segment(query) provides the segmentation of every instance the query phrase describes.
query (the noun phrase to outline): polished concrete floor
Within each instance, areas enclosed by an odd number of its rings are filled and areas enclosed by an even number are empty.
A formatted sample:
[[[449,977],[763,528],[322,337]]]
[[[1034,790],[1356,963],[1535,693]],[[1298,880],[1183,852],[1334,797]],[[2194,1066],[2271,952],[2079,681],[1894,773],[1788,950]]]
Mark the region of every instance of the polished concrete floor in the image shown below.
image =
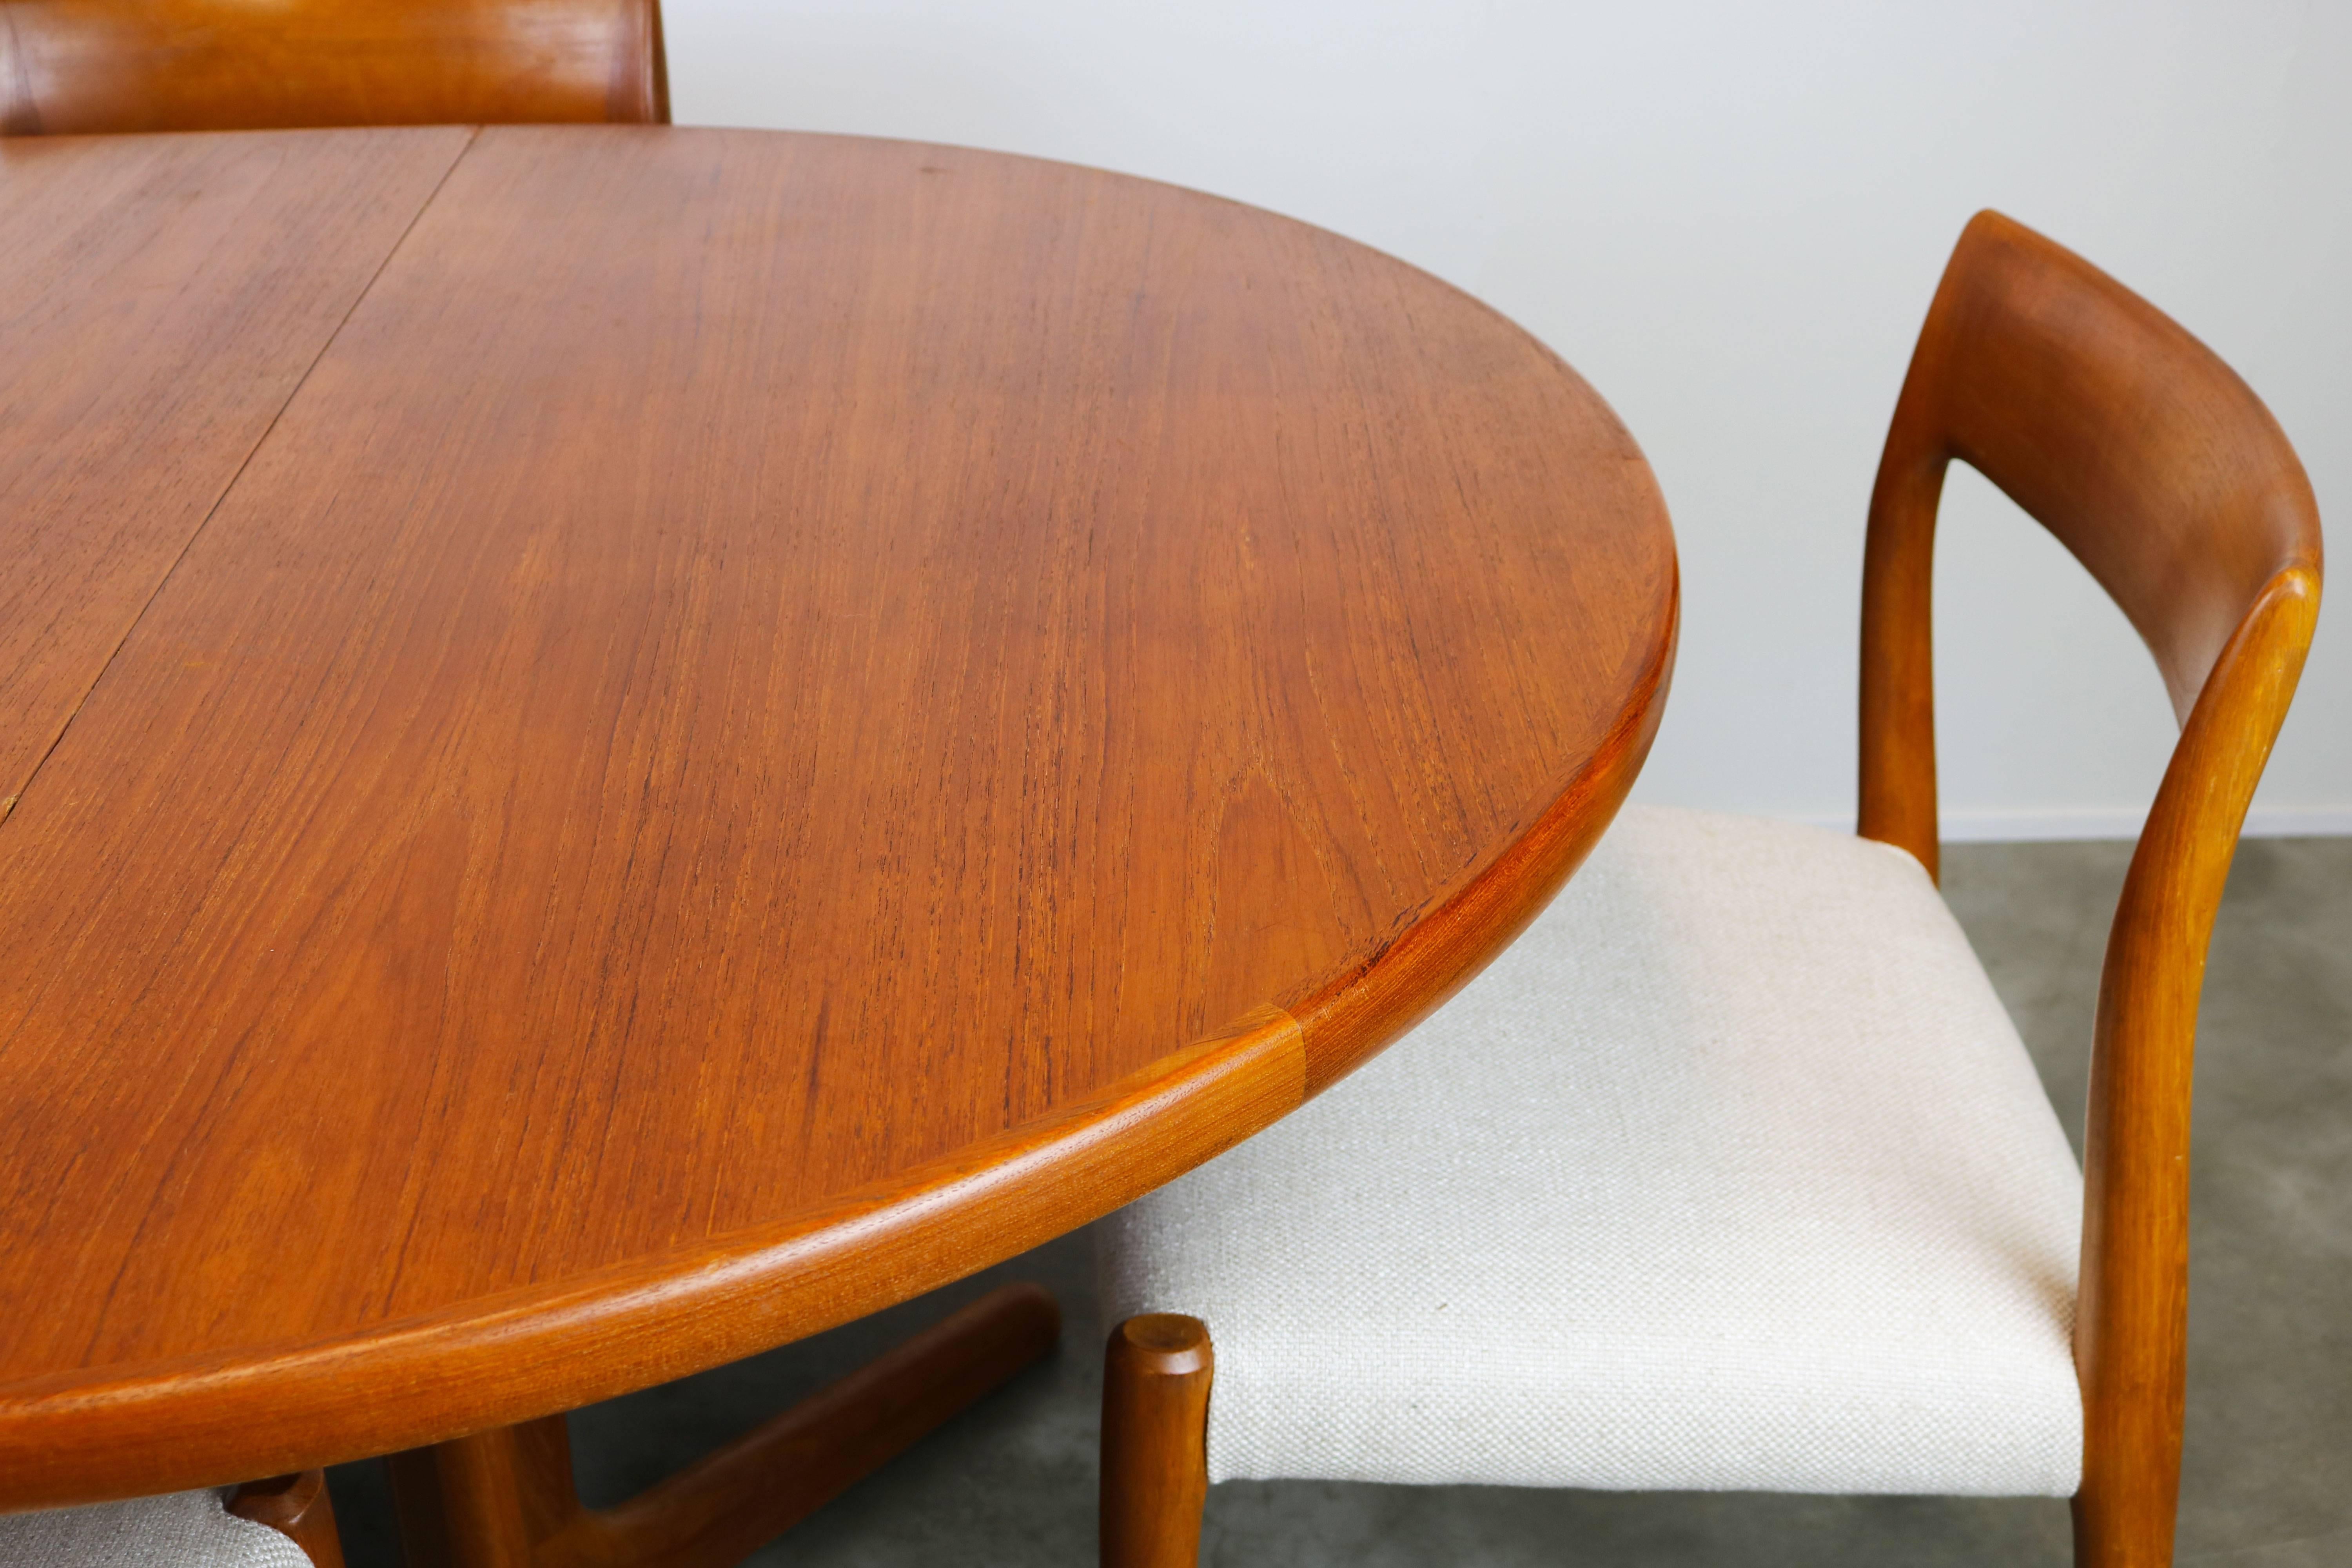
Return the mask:
[[[2185,1568],[2340,1568],[2352,1563],[2352,840],[2250,841],[2242,849],[2211,952],[2198,1068],[2189,1394],[2178,1563]],[[572,1419],[583,1491],[592,1502],[614,1501],[1005,1279],[1038,1278],[1061,1295],[1069,1321],[1063,1350],[751,1560],[813,1568],[1087,1563],[1093,1552],[1097,1339],[1087,1237],[1081,1233],[977,1279],[809,1342],[578,1414]],[[1663,1568],[2000,1564],[2033,1568],[2069,1562],[2067,1508],[2063,1501],[1619,1494],[1280,1483],[1228,1485],[1213,1490],[1202,1557],[1210,1564],[1642,1564]],[[2129,847],[2105,844],[1958,846],[1948,852],[1946,891],[2019,1023],[2061,1112],[2078,1124],[2102,946]],[[380,1469],[366,1464],[332,1476],[352,1568],[388,1568],[398,1560]]]

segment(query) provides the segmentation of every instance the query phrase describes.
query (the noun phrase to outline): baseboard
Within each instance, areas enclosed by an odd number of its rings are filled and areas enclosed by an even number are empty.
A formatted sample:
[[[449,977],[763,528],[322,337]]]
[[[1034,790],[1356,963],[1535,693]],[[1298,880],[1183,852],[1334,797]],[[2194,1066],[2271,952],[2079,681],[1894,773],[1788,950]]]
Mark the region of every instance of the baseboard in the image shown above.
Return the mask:
[[[1948,842],[2007,842],[2116,839],[2135,839],[2140,831],[2144,811],[2078,808],[2046,811],[1987,810],[1979,811],[1944,811],[1938,819],[1941,837]]]
[[[2144,814],[2129,810],[2063,809],[2053,811],[1945,811],[1939,820],[1941,835],[1947,842],[2002,842],[2123,839],[2137,837]],[[2257,807],[2250,812],[2243,829],[2247,837],[2273,837],[2352,836],[2352,807]],[[1851,832],[1853,819],[1846,818],[1806,817],[1819,825]]]
[[[1964,842],[2137,838],[2143,814],[2126,811],[2075,810],[2049,812],[1946,812],[1941,818],[1941,835],[1947,841]],[[2321,808],[2301,807],[2267,808],[2259,806],[2249,812],[2242,832],[2249,837],[2328,837],[2352,835],[2352,807]]]
[[[2352,836],[2352,807],[2306,807],[2268,808],[2257,807],[2251,811],[2244,830],[2247,835],[2262,837],[2331,837]]]

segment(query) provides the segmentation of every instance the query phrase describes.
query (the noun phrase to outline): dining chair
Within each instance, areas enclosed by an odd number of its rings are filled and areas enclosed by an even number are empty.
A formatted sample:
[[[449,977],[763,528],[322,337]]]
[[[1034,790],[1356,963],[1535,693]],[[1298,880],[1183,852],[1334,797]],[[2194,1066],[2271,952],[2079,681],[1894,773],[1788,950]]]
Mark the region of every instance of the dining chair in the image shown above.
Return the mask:
[[[669,118],[659,0],[0,0],[0,134],[206,131],[436,123],[599,121],[667,124]]]
[[[2191,1056],[2203,963],[2237,835],[2302,668],[2319,602],[2322,542],[2311,488],[2263,403],[2215,355],[2157,310],[2052,241],[1989,211],[1964,230],[1931,306],[1896,406],[1871,501],[1864,569],[1859,835],[1676,809],[1626,808],[1567,889],[1487,970],[1392,1049],[1292,1117],[1108,1220],[1097,1233],[1108,1320],[1101,1485],[1101,1560],[1118,1568],[1191,1564],[1212,1480],[1271,1478],[1634,1489],[2072,1496],[2078,1564],[2155,1568],[2171,1559],[2182,1427]],[[1978,468],[2062,541],[2113,598],[2152,650],[2182,729],[2122,888],[2106,949],[2081,1166],[2015,1030],[1936,887],[1937,831],[1930,660],[1930,556],[1941,482],[1954,458]]]
[[[315,1470],[226,1490],[209,1489],[78,1508],[0,1516],[0,1568],[344,1568],[322,1472]]]

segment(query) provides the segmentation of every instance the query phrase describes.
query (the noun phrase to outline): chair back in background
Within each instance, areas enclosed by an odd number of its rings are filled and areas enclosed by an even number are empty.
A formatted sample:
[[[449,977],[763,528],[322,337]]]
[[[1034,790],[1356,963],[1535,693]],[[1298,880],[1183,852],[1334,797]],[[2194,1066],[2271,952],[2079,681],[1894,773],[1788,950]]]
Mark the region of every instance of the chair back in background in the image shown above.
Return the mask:
[[[599,121],[667,124],[669,117],[658,0],[0,0],[0,132],[11,134],[152,132],[438,123]]]

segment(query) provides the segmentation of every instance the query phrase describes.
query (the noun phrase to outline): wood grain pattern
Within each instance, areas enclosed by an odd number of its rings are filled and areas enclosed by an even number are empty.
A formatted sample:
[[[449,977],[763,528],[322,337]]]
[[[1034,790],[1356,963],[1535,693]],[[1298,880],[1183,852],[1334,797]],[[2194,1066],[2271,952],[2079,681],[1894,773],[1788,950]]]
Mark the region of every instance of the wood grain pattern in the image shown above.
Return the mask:
[[[469,132],[445,128],[313,137],[286,135],[0,143],[0,820],[134,620],[467,142]]]
[[[2160,1568],[2171,1561],[2185,1381],[2189,1130],[2196,1015],[2210,930],[2244,815],[2294,692],[2318,610],[2322,550],[2315,500],[2293,448],[2253,392],[2189,333],[2084,261],[1998,214],[1984,213],[1968,226],[1934,300],[1895,415],[1872,503],[1864,592],[1861,831],[1937,864],[1929,584],[1936,507],[1947,465],[1955,457],[1979,468],[2060,538],[2117,602],[2150,647],[2184,727],[2136,851],[2110,934],[2099,1002],[2085,1145],[2086,1204],[2075,1344],[2087,1415],[2084,1482],[2075,1502],[2077,1561],[2090,1568]]]
[[[0,0],[0,135],[384,125],[594,121],[667,124],[669,118],[659,0]]]
[[[22,1507],[289,1470],[524,1421],[778,1344],[970,1272],[1135,1197],[1279,1116],[1461,982],[1566,878],[1630,785],[1658,718],[1675,630],[1673,542],[1641,454],[1591,390],[1523,332],[1431,278],[1329,235],[1230,203],[1085,170],[936,147],[755,133],[490,128],[461,162],[113,662],[0,833],[0,942],[26,958],[0,977],[0,1248],[41,1281],[38,1310],[0,1301],[0,1503]]]
[[[524,1425],[497,1429],[388,1457],[385,1466],[394,1491],[404,1568],[532,1568],[535,1541],[566,1522],[578,1505],[572,1493],[568,1431],[559,1415]]]
[[[1205,1445],[1215,1362],[1208,1327],[1197,1318],[1175,1314],[1146,1314],[1127,1320],[1111,1330],[1106,1350],[1103,1394],[1098,1562],[1106,1568],[1195,1568],[1208,1478]]]

